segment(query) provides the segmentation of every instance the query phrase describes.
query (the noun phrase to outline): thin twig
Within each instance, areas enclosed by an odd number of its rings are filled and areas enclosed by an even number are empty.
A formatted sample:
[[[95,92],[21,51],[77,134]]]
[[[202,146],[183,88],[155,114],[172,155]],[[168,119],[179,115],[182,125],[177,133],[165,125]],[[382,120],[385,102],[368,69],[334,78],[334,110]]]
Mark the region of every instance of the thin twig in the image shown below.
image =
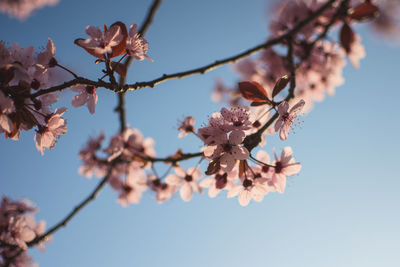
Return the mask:
[[[289,37],[295,34],[329,8],[336,0],[330,0],[313,13],[307,18],[302,21],[286,33],[256,46],[234,56],[225,59],[219,60],[205,66],[190,70],[167,75],[166,73],[160,77],[150,81],[142,82],[137,82],[133,84],[128,84],[116,87],[109,83],[101,82],[101,84],[96,82],[81,78],[70,81],[71,86],[88,82],[88,85],[93,85],[97,87],[102,87],[117,92],[125,92],[149,87],[153,87],[168,80],[182,78],[197,74],[203,74],[209,71],[226,64],[234,62],[277,44],[281,43]],[[31,97],[39,96],[51,92],[66,89],[65,84],[60,86],[56,86],[46,89],[41,90],[36,93],[31,95]]]
[[[152,22],[154,18],[156,12],[162,1],[163,0],[154,0],[152,5],[149,10],[145,18],[145,20],[141,27],[139,31],[140,36],[144,36]],[[123,132],[126,128],[126,123],[125,100],[125,92],[119,92],[118,95],[118,105],[115,110],[119,113],[120,123],[120,132]],[[128,56],[124,63],[126,69],[128,70],[132,62],[133,58],[129,56]],[[124,85],[126,81],[125,76],[120,76],[119,82],[119,86],[123,86]]]
[[[34,246],[56,231],[62,227],[65,227],[72,218],[84,207],[89,203],[95,199],[100,191],[105,185],[111,176],[112,166],[111,166],[107,174],[99,183],[88,197],[87,197],[68,214],[64,219],[44,233],[44,234],[37,237],[31,241],[27,243],[28,247]]]

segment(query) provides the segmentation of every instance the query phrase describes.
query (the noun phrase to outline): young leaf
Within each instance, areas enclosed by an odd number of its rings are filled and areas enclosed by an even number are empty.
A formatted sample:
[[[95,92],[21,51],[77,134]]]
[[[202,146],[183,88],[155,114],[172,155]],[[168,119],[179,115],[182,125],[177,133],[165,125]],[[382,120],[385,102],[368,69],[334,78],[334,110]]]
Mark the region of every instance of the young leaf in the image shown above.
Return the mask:
[[[355,35],[353,31],[350,26],[346,23],[344,23],[341,29],[340,34],[340,41],[341,45],[345,50],[348,55],[351,51],[351,47],[353,43],[355,40]]]
[[[351,18],[355,20],[360,21],[370,19],[376,16],[379,11],[378,7],[373,4],[369,1],[367,1],[361,4],[360,4],[354,8],[352,13],[350,15]]]
[[[242,96],[248,100],[255,102],[267,102],[269,101],[267,92],[266,91],[259,83],[255,82],[246,81],[244,82],[239,82],[238,86]]]
[[[278,80],[275,85],[273,89],[272,98],[273,98],[277,95],[286,87],[290,80],[289,76],[287,75],[285,75],[278,79]]]

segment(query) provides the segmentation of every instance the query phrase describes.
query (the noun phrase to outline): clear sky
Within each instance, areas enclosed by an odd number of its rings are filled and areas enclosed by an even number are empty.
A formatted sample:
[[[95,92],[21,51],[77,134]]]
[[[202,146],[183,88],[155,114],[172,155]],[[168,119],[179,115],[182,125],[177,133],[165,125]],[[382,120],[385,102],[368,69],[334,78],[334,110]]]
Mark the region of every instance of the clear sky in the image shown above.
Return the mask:
[[[285,194],[272,193],[266,196],[263,202],[241,207],[235,199],[226,199],[225,193],[212,200],[206,194],[194,196],[191,202],[185,203],[177,196],[164,204],[157,204],[151,191],[145,194],[140,204],[122,208],[117,202],[117,194],[108,187],[64,228],[58,231],[44,254],[34,249],[29,252],[42,267],[170,266],[175,267],[199,266],[350,267],[400,267],[400,212],[399,138],[400,126],[398,103],[400,98],[399,47],[372,34],[364,26],[356,27],[368,54],[357,71],[348,64],[344,70],[345,84],[338,88],[335,96],[317,104],[312,112],[302,118],[302,127],[284,143],[275,136],[267,140],[266,151],[271,152],[273,147],[279,151],[286,145],[292,146],[295,158],[304,165],[299,175],[290,178]],[[164,0],[146,37],[149,43],[149,55],[155,61],[134,62],[129,73],[129,82],[150,80],[164,74],[201,66],[238,53],[264,41],[268,35],[267,1],[256,0],[204,1]],[[24,132],[17,143],[0,137],[2,177],[0,181],[0,194],[16,199],[29,198],[41,209],[35,216],[53,226],[97,185],[97,177],[89,180],[77,174],[80,163],[77,154],[88,138],[103,130],[108,138],[119,130],[118,115],[112,111],[118,102],[111,92],[99,88],[99,99],[95,115],[90,115],[86,108],[73,108],[70,104],[73,94],[67,91],[62,94],[61,103],[67,107],[68,132],[60,138],[55,148],[41,156],[33,142],[34,131]],[[82,76],[97,79],[101,73],[93,58],[73,43],[74,38],[86,37],[84,30],[87,25],[109,25],[118,20],[128,24],[142,22],[151,1],[61,0],[58,5],[39,10],[23,23],[0,13],[1,38],[9,44],[17,42],[22,46],[46,46],[48,36],[55,42],[57,60]],[[130,125],[155,139],[157,155],[164,156],[182,147],[186,152],[197,152],[202,143],[192,137],[177,139],[176,122],[189,114],[196,118],[196,128],[206,123],[209,115],[222,107],[209,99],[216,77],[220,77],[229,85],[234,85],[239,79],[228,65],[206,74],[166,82],[156,87],[127,94],[127,118]],[[185,166],[196,164],[190,161]]]

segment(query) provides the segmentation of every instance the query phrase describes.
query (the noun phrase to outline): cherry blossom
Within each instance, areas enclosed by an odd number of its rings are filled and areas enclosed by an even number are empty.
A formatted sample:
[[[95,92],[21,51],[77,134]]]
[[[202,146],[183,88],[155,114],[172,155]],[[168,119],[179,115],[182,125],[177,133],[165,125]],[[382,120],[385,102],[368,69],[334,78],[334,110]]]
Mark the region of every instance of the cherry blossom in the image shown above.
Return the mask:
[[[301,169],[301,164],[295,161],[295,160],[292,156],[292,151],[291,147],[286,147],[282,150],[280,159],[275,153],[275,161],[271,163],[274,167],[274,171],[272,175],[272,183],[276,188],[277,192],[283,193],[285,189],[286,185],[286,177],[294,175],[298,173]]]
[[[219,161],[220,165],[224,171],[228,171],[232,170],[235,165],[237,160],[246,160],[249,156],[249,151],[244,147],[240,145],[243,141],[245,137],[244,132],[239,130],[235,130],[230,133],[228,138],[226,134],[223,140],[219,143],[217,145],[213,145],[209,146],[204,149],[204,154],[208,159],[215,160]]]
[[[126,41],[126,50],[128,55],[138,60],[144,60],[145,58],[151,61],[154,61],[146,55],[146,54],[148,50],[148,42],[143,38],[139,36],[141,35],[137,32],[138,28],[137,24],[132,24],[130,27],[127,40]]]
[[[104,55],[117,56],[121,54],[119,47],[121,43],[125,49],[126,31],[125,25],[119,22],[112,24],[109,29],[105,24],[104,27],[104,34],[98,27],[92,26],[86,26],[86,32],[88,36],[89,34],[90,39],[82,39],[80,38],[75,40],[75,44],[83,48],[90,54],[98,58],[103,59]],[[113,53],[113,49],[117,49],[118,47],[118,52]]]
[[[178,129],[180,132],[178,136],[180,138],[181,138],[189,134],[190,133],[195,132],[194,128],[194,124],[195,120],[193,117],[189,116],[188,116],[181,122],[179,127],[178,128]]]
[[[80,93],[74,97],[72,101],[72,105],[75,107],[78,107],[86,104],[88,109],[91,114],[95,114],[95,107],[97,103],[98,97],[97,93],[96,92],[97,88],[93,86],[85,85],[79,85],[81,86],[72,87],[71,90]]]
[[[190,201],[193,195],[193,192],[202,193],[202,189],[198,181],[202,175],[200,171],[196,168],[190,168],[186,170],[180,167],[174,168],[175,174],[172,174],[166,177],[165,181],[169,185],[178,187],[181,186],[179,192],[182,199],[186,202]]]
[[[264,195],[268,193],[269,191],[269,186],[263,183],[261,183],[256,180],[249,179],[245,178],[242,183],[231,188],[228,193],[227,197],[230,198],[234,197],[238,195],[239,195],[238,200],[240,205],[243,206],[247,206],[251,200],[252,199],[253,199],[258,202],[259,202],[263,199]]]
[[[279,117],[275,124],[275,131],[276,131],[280,130],[280,139],[284,141],[285,140],[286,140],[291,126],[301,110],[305,103],[304,100],[301,100],[296,104],[289,110],[289,106],[288,102],[284,101],[278,106],[278,109]]]
[[[235,180],[237,180],[237,172],[235,171],[225,172],[221,171],[210,177],[208,177],[204,179],[200,182],[200,186],[204,188],[208,188],[208,193],[209,197],[213,198],[217,196],[222,190],[230,190],[234,185]]]
[[[67,132],[66,121],[62,116],[66,110],[66,108],[62,108],[60,109],[56,109],[54,113],[49,116],[46,121],[46,126],[39,126],[34,138],[36,145],[37,149],[41,152],[42,156],[44,153],[44,148],[50,149],[54,147],[56,140],[58,136]]]
[[[360,59],[364,58],[366,55],[365,49],[361,43],[361,38],[359,35],[355,35],[355,39],[351,46],[351,49],[349,53],[347,54],[350,62],[355,68],[359,68],[360,64]]]

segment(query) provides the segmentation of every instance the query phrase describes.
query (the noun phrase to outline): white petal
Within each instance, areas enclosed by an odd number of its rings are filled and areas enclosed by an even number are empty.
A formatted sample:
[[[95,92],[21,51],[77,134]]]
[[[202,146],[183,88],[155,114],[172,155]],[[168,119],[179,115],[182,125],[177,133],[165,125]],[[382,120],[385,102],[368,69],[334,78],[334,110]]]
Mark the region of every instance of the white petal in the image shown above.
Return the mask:
[[[243,190],[239,196],[239,198],[238,199],[241,206],[247,206],[249,203],[251,199],[251,192],[247,190]]]
[[[170,185],[179,186],[183,181],[184,180],[180,177],[174,174],[170,174],[172,175],[167,176],[165,180],[166,183]]]
[[[242,184],[234,186],[231,190],[230,189],[227,195],[227,198],[231,198],[237,196],[243,188]]]
[[[180,195],[182,199],[182,200],[186,201],[186,202],[191,200],[193,192],[191,185],[188,183],[184,183],[180,190]]]

